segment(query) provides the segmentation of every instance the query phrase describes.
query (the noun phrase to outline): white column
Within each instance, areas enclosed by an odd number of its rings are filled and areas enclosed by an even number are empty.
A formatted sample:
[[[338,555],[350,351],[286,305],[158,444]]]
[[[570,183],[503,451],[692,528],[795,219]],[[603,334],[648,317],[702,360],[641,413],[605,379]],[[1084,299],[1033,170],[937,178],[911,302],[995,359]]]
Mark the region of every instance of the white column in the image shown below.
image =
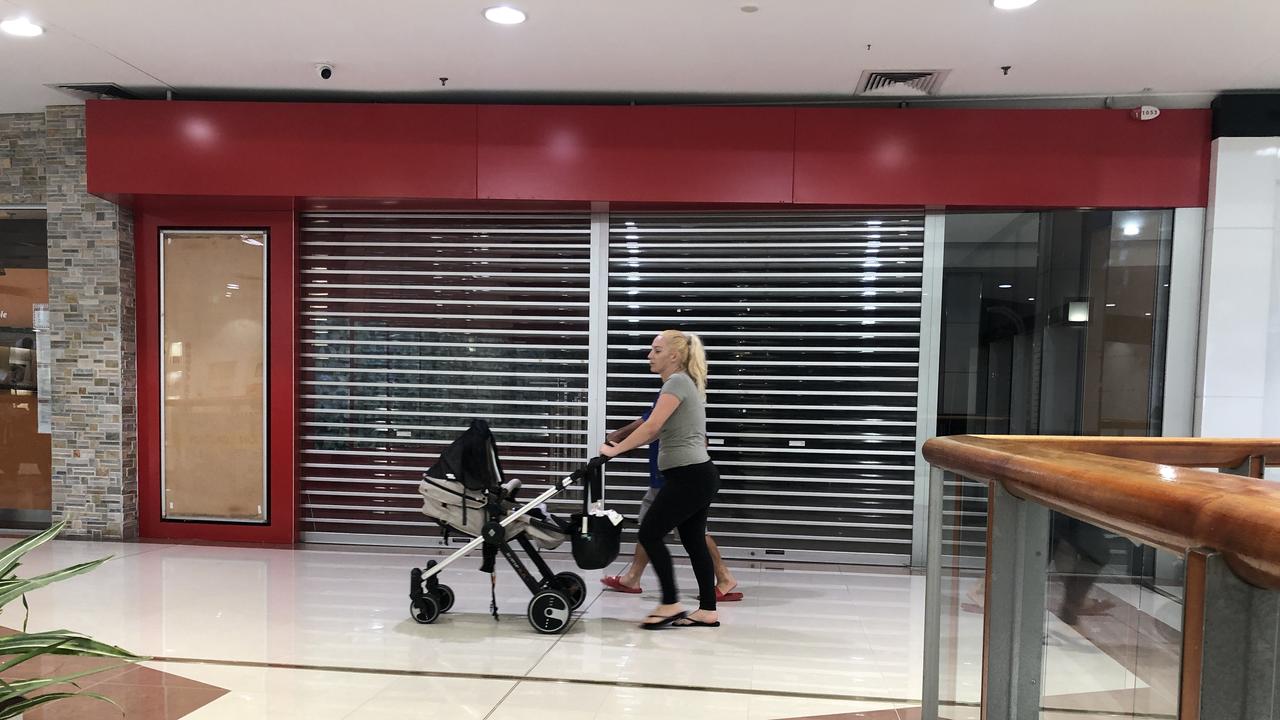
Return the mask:
[[[591,226],[589,341],[588,412],[588,434],[586,439],[587,459],[595,457],[608,429],[606,414],[607,341],[608,337],[608,266],[609,216],[607,203],[592,203]]]
[[[1202,436],[1233,437],[1280,437],[1280,206],[1280,137],[1260,138],[1223,137],[1213,142],[1204,256],[1196,408],[1196,434]]]

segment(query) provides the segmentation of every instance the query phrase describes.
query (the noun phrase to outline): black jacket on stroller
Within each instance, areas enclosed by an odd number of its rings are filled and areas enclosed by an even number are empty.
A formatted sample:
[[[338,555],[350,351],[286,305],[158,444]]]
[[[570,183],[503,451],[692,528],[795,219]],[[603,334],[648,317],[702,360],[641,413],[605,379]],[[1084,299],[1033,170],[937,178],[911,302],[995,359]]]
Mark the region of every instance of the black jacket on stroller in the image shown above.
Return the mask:
[[[424,499],[423,513],[449,528],[472,537],[480,536],[490,515],[487,511],[490,502],[499,504],[498,511],[502,517],[516,507],[515,495],[519,488],[519,481],[507,481],[502,472],[495,441],[486,421],[478,419],[441,454],[439,459],[425,474],[418,488]],[[566,524],[536,509],[521,517],[505,529],[505,537],[510,540],[523,533],[528,533],[539,549],[555,549],[568,539]],[[485,572],[491,572],[492,553],[486,553]]]

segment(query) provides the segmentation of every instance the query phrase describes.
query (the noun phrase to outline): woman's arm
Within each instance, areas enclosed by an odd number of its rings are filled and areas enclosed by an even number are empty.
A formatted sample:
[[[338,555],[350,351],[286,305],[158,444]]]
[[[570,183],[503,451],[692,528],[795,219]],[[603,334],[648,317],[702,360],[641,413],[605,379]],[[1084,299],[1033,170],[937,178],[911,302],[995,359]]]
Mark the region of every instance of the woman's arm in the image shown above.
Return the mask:
[[[648,419],[636,428],[624,439],[615,445],[605,444],[599,449],[600,454],[610,457],[620,455],[638,447],[648,444],[658,437],[662,427],[680,405],[680,399],[674,395],[669,393],[661,394]]]

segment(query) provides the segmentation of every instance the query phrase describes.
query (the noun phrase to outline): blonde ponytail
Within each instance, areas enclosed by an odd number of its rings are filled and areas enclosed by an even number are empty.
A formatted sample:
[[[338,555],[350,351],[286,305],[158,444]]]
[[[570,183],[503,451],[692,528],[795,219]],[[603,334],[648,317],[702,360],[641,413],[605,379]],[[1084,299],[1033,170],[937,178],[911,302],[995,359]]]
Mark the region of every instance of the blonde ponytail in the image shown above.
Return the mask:
[[[682,332],[678,330],[671,329],[662,331],[661,335],[667,340],[671,350],[680,360],[682,368],[694,382],[705,401],[708,376],[708,371],[705,348],[700,338],[695,334]]]
[[[705,349],[700,337],[691,333],[686,333],[689,342],[688,371],[691,378],[695,383],[704,400],[706,399],[707,390],[708,370]]]

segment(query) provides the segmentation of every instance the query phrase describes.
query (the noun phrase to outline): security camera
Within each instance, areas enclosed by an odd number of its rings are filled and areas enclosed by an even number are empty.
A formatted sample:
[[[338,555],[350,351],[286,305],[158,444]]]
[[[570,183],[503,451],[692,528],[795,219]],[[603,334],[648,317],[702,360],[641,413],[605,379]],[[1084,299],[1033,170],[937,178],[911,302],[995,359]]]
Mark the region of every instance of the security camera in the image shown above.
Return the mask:
[[[333,66],[327,63],[320,63],[315,65],[315,69],[320,79],[325,80],[330,79],[333,75],[334,70]]]

